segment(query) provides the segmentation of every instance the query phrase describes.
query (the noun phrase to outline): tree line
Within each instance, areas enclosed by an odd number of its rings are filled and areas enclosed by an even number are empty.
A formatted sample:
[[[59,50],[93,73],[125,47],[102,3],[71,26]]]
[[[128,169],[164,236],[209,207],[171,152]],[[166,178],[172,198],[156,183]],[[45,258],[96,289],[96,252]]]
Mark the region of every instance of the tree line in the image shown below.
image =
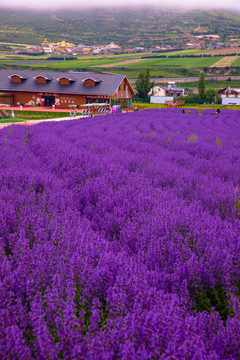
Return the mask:
[[[190,93],[182,98],[187,103],[205,103],[203,102],[212,103],[219,103],[220,99],[217,91],[212,88],[206,89],[205,77],[205,73],[201,71],[198,83],[198,94],[192,94]],[[142,69],[139,73],[138,77],[136,81],[135,86],[137,93],[137,98],[142,99],[149,99],[149,93],[151,89],[155,86],[155,82],[151,82],[151,76],[149,68],[145,69]]]

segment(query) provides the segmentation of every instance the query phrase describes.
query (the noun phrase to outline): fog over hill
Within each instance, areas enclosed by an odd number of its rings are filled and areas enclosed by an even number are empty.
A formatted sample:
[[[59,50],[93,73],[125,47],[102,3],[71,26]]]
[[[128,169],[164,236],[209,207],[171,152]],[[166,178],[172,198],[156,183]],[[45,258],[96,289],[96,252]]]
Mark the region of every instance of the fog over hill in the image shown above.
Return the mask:
[[[188,8],[209,9],[231,9],[240,10],[240,2],[235,0],[223,1],[225,0],[182,0],[184,1],[176,0],[168,0],[166,6],[166,2],[162,0],[121,0],[121,2],[117,1],[107,0],[101,1],[103,0],[90,0],[84,3],[77,0],[68,0],[66,5],[66,0],[52,0],[50,3],[49,0],[43,0],[40,2],[34,2],[31,0],[11,0],[11,4],[5,2],[4,0],[0,0],[0,6],[17,7],[25,7],[35,9],[53,8],[57,9],[62,8],[66,8],[70,9],[72,8],[95,7],[93,6],[107,7],[118,6],[116,7],[127,6],[132,6],[136,7],[143,6],[156,6],[178,8],[184,9]]]

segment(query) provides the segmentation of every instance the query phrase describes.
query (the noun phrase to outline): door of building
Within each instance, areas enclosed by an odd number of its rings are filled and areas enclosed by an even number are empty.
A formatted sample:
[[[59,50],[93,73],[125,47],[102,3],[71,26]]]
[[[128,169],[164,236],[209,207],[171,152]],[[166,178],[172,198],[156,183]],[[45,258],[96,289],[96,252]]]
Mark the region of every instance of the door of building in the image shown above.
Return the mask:
[[[55,104],[55,100],[54,96],[43,96],[44,100],[44,106],[47,107],[53,107],[51,106]]]

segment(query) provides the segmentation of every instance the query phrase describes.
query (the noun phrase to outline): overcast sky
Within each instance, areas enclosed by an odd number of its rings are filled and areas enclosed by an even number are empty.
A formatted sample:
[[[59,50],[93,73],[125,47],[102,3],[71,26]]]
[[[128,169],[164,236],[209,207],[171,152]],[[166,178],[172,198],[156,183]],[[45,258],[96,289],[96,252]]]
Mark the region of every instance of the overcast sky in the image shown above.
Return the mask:
[[[169,6],[173,7],[184,8],[182,7],[197,8],[208,8],[231,9],[236,9],[240,11],[240,0],[174,0],[117,0],[74,0],[42,0],[38,1],[28,0],[0,0],[0,6],[23,7],[43,9],[50,8],[56,9],[59,8],[68,8],[68,9],[77,7],[82,8],[84,5],[89,7],[90,6],[129,6],[129,5],[136,6],[154,6],[158,5],[162,7],[162,6],[166,6],[166,2]]]

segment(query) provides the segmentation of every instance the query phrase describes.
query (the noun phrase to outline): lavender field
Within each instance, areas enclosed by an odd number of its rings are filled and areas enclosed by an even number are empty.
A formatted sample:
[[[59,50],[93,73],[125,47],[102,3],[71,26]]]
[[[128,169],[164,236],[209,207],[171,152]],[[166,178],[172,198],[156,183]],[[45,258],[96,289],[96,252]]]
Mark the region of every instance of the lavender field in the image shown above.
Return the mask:
[[[115,114],[58,123],[44,123],[32,126],[13,125],[0,131],[0,359],[36,359],[123,360],[191,359],[195,360],[240,359],[240,115],[238,111],[223,110],[217,115],[214,110],[205,110],[200,116],[195,109],[186,115],[179,109],[158,109],[124,114]]]

